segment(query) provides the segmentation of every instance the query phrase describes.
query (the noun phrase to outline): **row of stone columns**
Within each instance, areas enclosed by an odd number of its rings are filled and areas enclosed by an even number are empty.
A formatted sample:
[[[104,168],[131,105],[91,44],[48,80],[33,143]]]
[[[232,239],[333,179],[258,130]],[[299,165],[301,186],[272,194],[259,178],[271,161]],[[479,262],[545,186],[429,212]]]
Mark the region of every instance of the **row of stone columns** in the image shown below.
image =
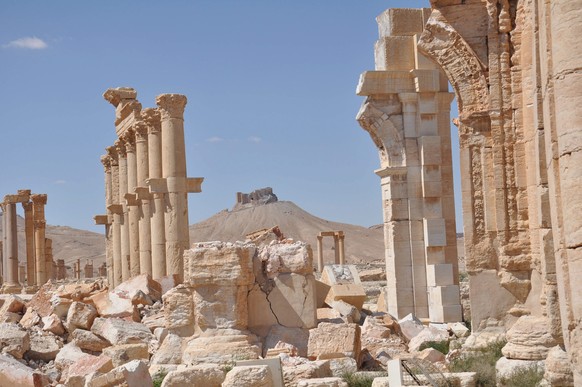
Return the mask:
[[[52,241],[46,238],[46,224],[44,210],[47,200],[47,194],[31,194],[31,190],[19,190],[16,195],[6,195],[1,205],[3,215],[2,272],[3,284],[0,293],[19,293],[24,285],[26,292],[31,292],[45,283],[51,277],[53,264],[52,249]],[[19,272],[16,204],[22,203],[24,211],[26,250],[26,270],[21,268],[20,272],[26,272],[26,282],[22,281],[22,276]]]
[[[116,107],[116,132],[118,137],[113,146],[106,148],[107,154],[101,157],[105,172],[106,202],[107,214],[95,216],[96,223],[106,225],[106,257],[107,277],[110,285],[114,286],[134,276],[145,273],[157,279],[169,275],[176,275],[181,282],[183,271],[183,253],[189,246],[187,193],[201,191],[202,178],[187,178],[184,136],[183,113],[187,101],[185,96],[177,94],[162,94],[156,98],[157,108],[142,109],[134,89],[126,88],[108,89],[103,97]]]
[[[318,271],[321,272],[323,271],[324,262],[323,245],[323,237],[330,236],[334,238],[334,263],[343,265],[345,262],[345,251],[344,244],[345,236],[343,231],[329,231],[327,232],[320,232],[317,237],[318,265]]]

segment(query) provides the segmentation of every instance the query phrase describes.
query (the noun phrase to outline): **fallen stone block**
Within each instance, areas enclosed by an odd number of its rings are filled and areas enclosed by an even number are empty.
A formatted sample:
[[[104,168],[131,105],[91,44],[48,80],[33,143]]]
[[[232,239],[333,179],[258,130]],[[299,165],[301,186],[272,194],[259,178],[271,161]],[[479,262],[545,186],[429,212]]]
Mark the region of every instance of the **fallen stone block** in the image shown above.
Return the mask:
[[[59,336],[63,335],[65,333],[65,329],[60,318],[54,313],[48,316],[42,317],[41,321],[43,325],[43,331],[47,331]]]
[[[274,387],[284,387],[284,382],[282,369],[281,362],[280,358],[273,358],[269,359],[246,360],[238,361],[234,364],[237,366],[260,366],[264,365],[268,366],[271,372],[272,379]]]
[[[544,360],[530,360],[508,359],[502,356],[496,363],[495,370],[496,368],[496,378],[499,386],[503,386],[503,379],[507,378],[513,373],[520,370],[526,370],[532,368],[536,369],[543,374],[544,370]]]
[[[329,265],[325,265],[321,277],[321,281],[331,286],[338,284],[356,284],[360,286],[361,282],[356,266],[354,265],[348,265],[333,264]]]
[[[418,351],[422,345],[431,342],[445,342],[449,341],[449,335],[448,331],[439,329],[434,327],[426,327],[422,331],[412,338],[408,344],[409,351]]]
[[[206,387],[221,387],[222,384],[225,378],[225,373],[219,364],[202,364],[201,365],[193,366],[169,372],[163,380],[161,387],[172,387],[195,386],[199,385]]]
[[[352,358],[348,357],[342,357],[340,358],[330,359],[329,362],[331,371],[333,377],[341,377],[347,373],[351,374],[357,372],[358,366],[356,360]]]
[[[315,285],[316,283],[316,302],[317,308],[322,308],[326,306],[325,301],[329,292],[331,286],[319,280],[316,280]]]
[[[329,361],[312,361],[298,364],[293,363],[288,365],[284,363],[283,366],[283,371],[285,386],[296,386],[299,381],[305,379],[322,378],[331,377],[332,373],[330,367]]]
[[[149,360],[148,345],[144,343],[138,343],[136,344],[126,344],[111,346],[103,349],[103,354],[109,357],[112,361],[113,367],[118,367],[133,360],[143,360],[147,363]]]
[[[42,373],[32,369],[23,364],[11,357],[6,355],[0,355],[0,386],[15,387],[42,387],[50,385],[50,380]]]
[[[33,326],[38,325],[41,321],[41,317],[34,309],[30,308],[28,308],[25,313],[19,321],[20,324],[23,328],[28,329],[32,328]]]
[[[259,250],[258,256],[262,263],[263,270],[268,278],[272,279],[282,274],[289,274],[293,273],[305,276],[313,274],[313,261],[311,248],[305,242],[289,242],[281,241],[262,246]]]
[[[164,326],[168,331],[183,337],[193,336],[194,330],[194,308],[192,292],[184,285],[178,285],[178,286],[170,290],[163,295],[164,313]]]
[[[379,268],[375,269],[364,270],[359,272],[359,277],[362,282],[379,281],[385,281],[386,279],[386,275],[383,269]]]
[[[416,357],[423,360],[429,361],[433,363],[440,362],[444,362],[445,360],[445,354],[444,354],[437,350],[432,348],[425,348],[425,349],[421,351],[416,355],[414,356]]]
[[[26,358],[34,360],[41,360],[47,363],[52,360],[55,360],[56,356],[59,352],[63,345],[61,341],[57,339],[57,337],[50,334],[42,335],[35,334],[30,337],[30,349],[26,353]]]
[[[96,352],[100,352],[106,347],[111,345],[108,341],[96,335],[90,331],[85,330],[81,329],[77,329],[69,336],[69,340],[74,343],[81,349]]]
[[[140,292],[146,295],[154,302],[161,300],[162,287],[160,283],[156,281],[150,276],[147,274],[140,274],[123,282],[113,289],[111,293],[113,293],[122,298],[131,300]]]
[[[138,311],[131,298],[121,297],[118,293],[109,292],[105,290],[92,296],[89,300],[94,304],[99,316],[104,317],[130,318],[136,321],[140,320]]]
[[[66,379],[64,383],[67,387],[85,387],[86,379],[89,374],[97,372],[100,373],[107,373],[113,369],[113,365],[111,359],[107,356],[101,355],[95,358],[83,358],[74,363],[69,367]]]
[[[263,387],[274,387],[273,379],[270,368],[266,365],[259,365],[257,366],[236,366],[226,374],[225,380],[222,384],[222,387],[238,387],[242,386]]]
[[[154,354],[151,359],[151,364],[182,364],[183,340],[180,336],[170,333],[165,338],[160,346]]]
[[[408,341],[409,341],[421,332],[425,328],[421,321],[414,316],[413,314],[409,314],[403,318],[398,321],[398,325],[399,325],[402,336]]]
[[[361,331],[362,337],[380,339],[385,339],[391,337],[391,329],[385,325],[385,321],[383,316],[367,316],[362,326]]]
[[[303,357],[307,357],[307,352],[309,337],[309,332],[307,329],[297,328],[289,328],[278,325],[273,325],[265,339],[265,343],[263,347],[263,352],[266,353],[269,349],[277,347],[282,343],[289,344],[297,350],[297,355]]]
[[[91,330],[94,334],[107,340],[113,345],[140,343],[149,343],[154,337],[148,327],[143,324],[131,321],[128,321],[117,318],[110,318],[106,319],[102,318],[96,318]]]
[[[18,359],[22,359],[24,353],[30,349],[30,336],[26,331],[14,323],[0,323],[0,349],[2,353],[9,354]]]
[[[137,387],[153,387],[153,381],[148,371],[148,367],[143,361],[137,360],[133,360],[102,375],[97,375],[87,382],[87,387],[112,387],[116,386]]]
[[[358,284],[337,284],[331,286],[326,297],[325,302],[327,305],[331,306],[332,302],[341,300],[356,307],[359,311],[362,308],[367,296],[364,289],[362,285]]]
[[[261,344],[257,337],[249,332],[230,329],[217,329],[215,330],[207,330],[203,336],[196,336],[189,340],[184,346],[184,352],[182,358],[183,364],[202,364],[206,363],[227,364],[238,359],[257,359],[261,354]]]
[[[332,309],[336,310],[345,320],[348,323],[355,323],[359,324],[361,316],[359,310],[354,306],[342,300],[332,301],[330,305]]]
[[[340,324],[320,323],[317,328],[310,330],[309,334],[308,349],[308,358],[313,360],[326,355],[335,354],[339,354],[359,360],[359,356],[361,349],[361,334],[360,327],[356,324]]]
[[[318,308],[317,311],[317,315],[318,323],[324,322],[333,323],[341,323],[345,322],[342,318],[341,314],[336,310],[331,308]]]
[[[459,338],[464,337],[468,337],[471,333],[469,329],[466,327],[464,323],[458,322],[454,322],[456,323],[449,323],[448,326],[451,331],[455,334],[455,336]]]
[[[348,385],[342,378],[338,377],[327,377],[329,378],[306,379],[298,381],[297,387],[348,387]]]
[[[75,301],[71,305],[68,312],[66,322],[66,327],[70,333],[71,332],[78,328],[85,329],[87,330],[91,328],[94,320],[97,316],[97,311],[95,307],[91,305]]]
[[[19,296],[10,294],[7,298],[2,305],[0,309],[0,318],[4,319],[6,314],[8,313],[23,314],[24,312],[25,303]]]
[[[73,364],[79,361],[83,360],[89,362],[94,361],[98,356],[91,355],[84,352],[78,347],[73,343],[66,343],[61,349],[58,353],[55,358],[55,366],[60,370],[64,370],[68,368]]]

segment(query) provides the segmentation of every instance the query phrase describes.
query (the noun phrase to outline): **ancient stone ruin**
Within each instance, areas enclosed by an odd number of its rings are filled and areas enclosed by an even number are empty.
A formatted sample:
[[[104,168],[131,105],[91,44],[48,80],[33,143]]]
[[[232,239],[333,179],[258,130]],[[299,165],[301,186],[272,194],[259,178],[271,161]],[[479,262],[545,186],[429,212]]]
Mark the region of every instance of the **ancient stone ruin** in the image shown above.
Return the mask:
[[[344,246],[345,236],[343,231],[321,231],[317,236],[317,268],[319,272],[323,271],[324,264],[323,243],[323,237],[333,237],[334,243],[334,263],[343,265],[345,262],[345,251]]]
[[[116,108],[115,130],[118,138],[101,159],[105,172],[106,202],[107,214],[94,217],[96,223],[106,225],[106,261],[108,282],[114,286],[134,276],[145,273],[156,279],[169,275],[175,275],[181,278],[183,274],[183,251],[189,248],[187,193],[200,192],[203,178],[187,178],[183,114],[187,100],[185,96],[177,94],[163,94],[156,97],[157,108],[142,109],[135,90],[130,88],[118,88],[105,91],[104,98]]]

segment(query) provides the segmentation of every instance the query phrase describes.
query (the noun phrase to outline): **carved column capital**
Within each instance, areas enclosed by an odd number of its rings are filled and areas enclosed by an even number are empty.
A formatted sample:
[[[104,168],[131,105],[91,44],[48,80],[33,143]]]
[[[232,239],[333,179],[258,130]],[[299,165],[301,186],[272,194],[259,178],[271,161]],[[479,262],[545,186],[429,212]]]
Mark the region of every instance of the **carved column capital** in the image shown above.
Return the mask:
[[[148,125],[149,133],[157,133],[161,131],[161,115],[158,108],[145,108],[141,113],[141,115],[146,124]]]
[[[113,166],[118,166],[118,155],[117,150],[115,146],[110,146],[106,148],[107,156],[109,157],[110,161],[110,166],[115,167]]]
[[[160,111],[162,120],[173,118],[183,118],[183,115],[187,100],[186,96],[179,94],[163,94],[156,97],[156,104],[160,107]]]
[[[123,142],[125,146],[126,153],[135,153],[135,147],[136,141],[135,132],[132,127],[131,129],[127,130],[120,138]]]
[[[35,207],[36,206],[43,206],[47,204],[47,194],[34,194],[30,196],[30,198]]]
[[[146,123],[142,121],[138,121],[133,125],[133,129],[135,132],[135,139],[136,143],[139,142],[145,142],[147,141],[148,129],[149,129],[147,124]]]
[[[31,202],[24,202],[23,201],[22,206],[25,211],[25,212],[32,211],[33,207],[33,203]]]
[[[120,158],[126,159],[126,148],[124,143],[125,142],[120,139],[119,139],[115,141],[114,145],[116,150],[118,160]]]
[[[107,155],[102,155],[100,159],[100,160],[103,165],[105,173],[110,173],[111,171],[111,158]]]

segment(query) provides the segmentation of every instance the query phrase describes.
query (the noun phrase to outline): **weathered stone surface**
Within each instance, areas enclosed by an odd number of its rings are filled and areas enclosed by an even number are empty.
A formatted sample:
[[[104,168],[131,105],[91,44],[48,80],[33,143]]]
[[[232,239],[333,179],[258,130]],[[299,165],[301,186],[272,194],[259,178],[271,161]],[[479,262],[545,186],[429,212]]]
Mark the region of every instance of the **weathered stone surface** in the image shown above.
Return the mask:
[[[87,387],[112,387],[116,386],[139,387],[149,387],[153,386],[152,379],[148,371],[148,367],[143,361],[137,360],[133,360],[102,375],[97,376],[93,378],[87,383]]]
[[[408,344],[409,351],[418,351],[422,344],[429,342],[441,342],[449,340],[449,335],[448,331],[440,329],[433,327],[426,327],[419,333],[412,338]]]
[[[194,332],[194,307],[192,294],[186,286],[183,285],[179,285],[165,293],[163,297],[164,311],[164,326],[169,331],[183,337],[191,336]]]
[[[313,273],[312,254],[310,247],[304,242],[274,242],[266,246],[262,246],[259,250],[258,254],[259,258],[263,263],[264,271],[268,278],[274,278],[282,274],[287,274],[291,273],[305,275],[310,275]]]
[[[265,339],[265,342],[263,348],[263,353],[266,353],[269,349],[277,347],[281,343],[289,344],[295,348],[296,348],[298,356],[307,357],[307,352],[309,336],[309,332],[307,329],[297,328],[289,328],[279,325],[273,325]]]
[[[65,329],[60,318],[56,314],[52,314],[41,319],[43,326],[43,330],[54,334],[59,336],[65,334]]]
[[[0,386],[27,387],[43,387],[49,385],[50,381],[46,376],[39,372],[30,368],[9,356],[1,354],[0,357]]]
[[[317,378],[332,377],[329,361],[306,361],[305,359],[289,357],[285,355],[281,355],[281,359],[283,364],[283,373],[285,386],[296,386],[299,380]]]
[[[398,321],[398,325],[403,336],[409,341],[421,332],[424,328],[423,324],[414,315],[410,314],[403,318]]]
[[[568,355],[560,346],[556,346],[549,351],[545,363],[545,367],[544,380],[552,386],[574,386],[574,380],[572,370],[568,360]]]
[[[134,321],[139,319],[139,314],[137,311],[136,306],[132,304],[132,299],[123,297],[116,293],[104,291],[92,296],[90,299],[97,309],[99,316],[104,317],[132,318]]]
[[[30,336],[30,349],[26,352],[25,356],[30,359],[35,360],[41,360],[45,362],[48,362],[55,359],[60,350],[63,346],[62,342],[56,338],[58,337],[48,334],[40,335],[38,334],[34,334]]]
[[[384,270],[380,268],[376,268],[378,269],[372,269],[360,271],[359,274],[360,279],[362,282],[375,281],[382,281],[386,279],[386,275]]]
[[[24,315],[22,317],[19,322],[22,327],[26,329],[29,329],[34,326],[40,323],[41,322],[41,318],[39,314],[33,309],[32,308],[28,308]]]
[[[183,364],[199,364],[208,363],[225,364],[238,359],[257,359],[261,354],[261,345],[256,336],[248,332],[230,329],[209,329],[199,336],[195,336],[184,345],[184,352],[182,358]]]
[[[270,368],[266,365],[258,366],[237,366],[227,373],[223,383],[222,382],[222,387],[237,387],[241,386],[258,387],[274,387],[272,374]]]
[[[332,309],[335,309],[344,318],[346,322],[351,323],[357,323],[359,324],[361,316],[359,310],[354,306],[342,300],[332,301],[330,305]]]
[[[306,379],[298,381],[297,387],[348,387],[348,384],[340,377],[329,377],[327,378]]]
[[[317,316],[318,322],[340,323],[345,322],[342,318],[341,314],[336,310],[331,308],[318,308],[317,311]]]
[[[418,358],[424,360],[429,361],[433,363],[440,362],[444,362],[445,360],[445,354],[444,354],[437,350],[432,348],[426,348],[420,352],[415,356]]]
[[[30,335],[16,324],[12,323],[0,323],[0,349],[2,353],[9,354],[18,359],[21,359],[26,351],[30,349]]]
[[[70,307],[67,315],[66,326],[70,333],[71,332],[78,328],[85,329],[87,330],[91,328],[94,320],[97,316],[97,310],[92,305],[86,304],[79,302],[73,302]]]
[[[452,323],[448,324],[449,327],[455,335],[455,336],[459,338],[464,337],[468,337],[471,333],[469,329],[465,326],[465,324],[458,322],[454,323]]]
[[[149,275],[144,273],[133,277],[116,286],[115,289],[111,292],[116,294],[121,298],[132,300],[139,291],[150,298],[152,302],[160,301],[161,297],[162,288],[160,283],[152,279]]]
[[[22,315],[18,313],[8,312],[4,312],[0,317],[0,323],[17,323],[21,320],[23,316]]]
[[[97,357],[83,352],[82,350],[73,343],[69,343],[63,346],[55,358],[55,364],[59,369],[63,370],[69,368],[72,364],[82,360],[89,362],[94,361]]]
[[[69,340],[75,344],[78,348],[85,350],[97,352],[101,352],[107,346],[111,345],[108,341],[100,337],[93,333],[93,332],[81,329],[77,329],[69,336]]]
[[[126,344],[111,346],[103,349],[103,354],[111,359],[113,367],[118,367],[129,362],[133,360],[142,360],[147,363],[149,360],[148,345],[144,343],[137,343],[135,344]]]
[[[225,378],[225,374],[220,365],[212,364],[200,364],[202,365],[193,366],[169,372],[162,383],[161,387],[177,387],[202,385],[206,387],[220,387]]]
[[[97,357],[86,357],[79,360],[74,363],[69,367],[66,380],[63,383],[68,387],[84,387],[87,376],[93,373],[106,373],[112,370],[113,368],[112,362],[110,358],[104,355],[101,355]]]
[[[342,377],[345,373],[352,374],[357,372],[358,368],[357,361],[350,357],[343,357],[339,358],[331,359],[330,358],[329,363],[332,374],[335,377]]]
[[[4,318],[5,313],[23,313],[25,304],[23,300],[19,296],[15,295],[9,295],[2,305],[0,309],[0,318]]]
[[[143,324],[135,322],[123,320],[118,318],[111,318],[105,319],[101,318],[97,318],[91,328],[91,331],[98,336],[103,338],[110,342],[113,345],[140,343],[147,343],[154,338],[154,337],[150,330]]]
[[[293,274],[281,274],[273,279],[275,285],[267,297],[271,308],[279,324],[288,327],[295,327],[308,329],[317,326],[315,288],[315,281],[313,275],[306,275]]]
[[[163,339],[162,343],[155,353],[151,359],[151,364],[182,364],[182,356],[183,348],[182,350],[183,340],[180,336],[170,333]]]
[[[502,357],[496,362],[496,380],[499,381],[497,385],[504,386],[503,380],[509,377],[513,373],[521,369],[537,368],[536,369],[543,373],[544,367],[544,361],[519,360],[515,359],[509,359]]]
[[[329,290],[325,299],[325,303],[331,306],[332,301],[337,301],[341,300],[345,302],[354,306],[359,309],[363,309],[362,308],[367,296],[366,297],[365,289],[359,284],[336,284],[331,286]]]
[[[361,349],[360,327],[356,324],[340,324],[320,323],[317,328],[310,330],[309,334],[308,351],[308,358],[315,359],[326,355],[335,354],[343,354],[344,356],[351,357],[358,360]]]
[[[248,292],[246,287],[213,284],[211,285],[201,286],[193,289],[193,295],[195,310],[196,329],[204,330],[209,329],[244,329],[248,326],[247,297]]]
[[[504,356],[511,359],[532,360],[541,360],[545,359],[550,349],[557,344],[555,340],[551,335],[548,326],[546,318],[540,318],[532,316],[521,316],[506,334],[507,344],[502,350]]]
[[[375,316],[366,316],[363,324],[361,330],[362,337],[381,339],[389,338],[391,334],[391,329],[387,326],[383,317],[381,316]]]

